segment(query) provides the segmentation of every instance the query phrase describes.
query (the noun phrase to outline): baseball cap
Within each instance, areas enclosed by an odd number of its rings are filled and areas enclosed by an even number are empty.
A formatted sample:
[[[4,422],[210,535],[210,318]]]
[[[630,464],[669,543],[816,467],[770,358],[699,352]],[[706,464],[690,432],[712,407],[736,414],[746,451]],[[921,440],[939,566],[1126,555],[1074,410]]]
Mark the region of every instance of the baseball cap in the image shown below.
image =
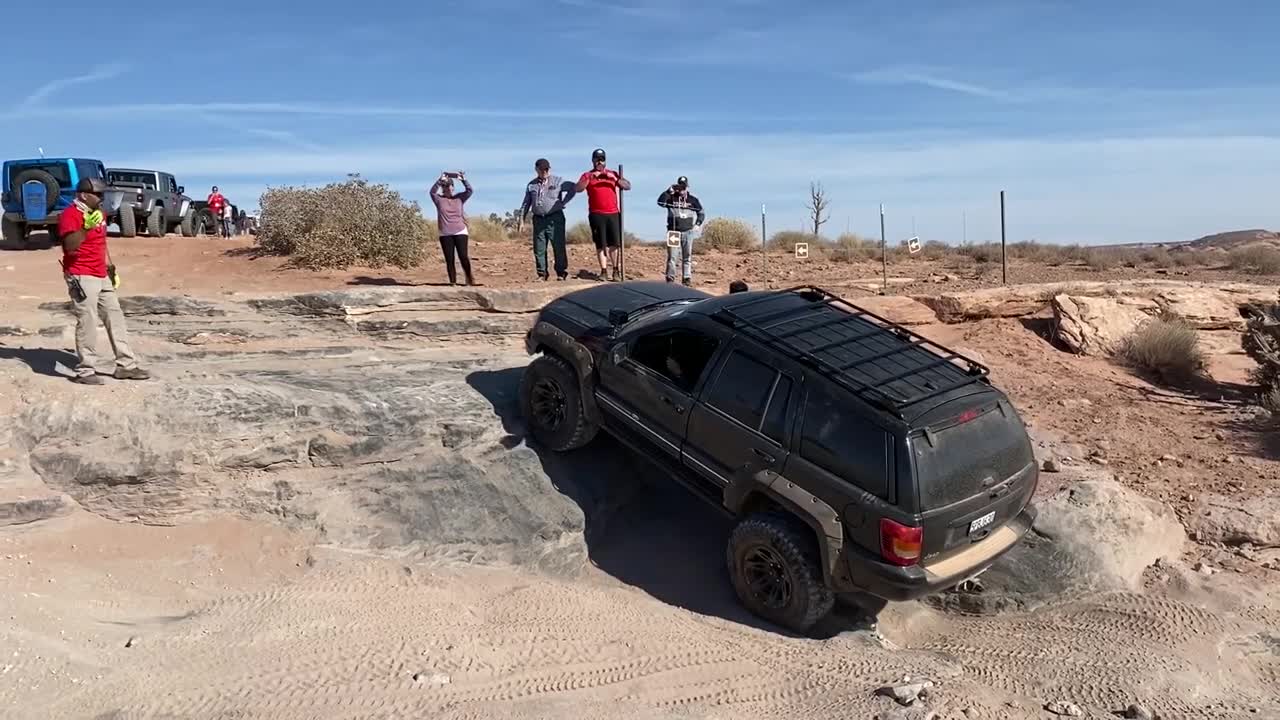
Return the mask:
[[[676,185],[683,187],[687,187],[689,183],[688,182],[688,178],[685,176],[679,176],[676,181]]]
[[[82,193],[89,193],[97,195],[102,195],[106,189],[106,183],[100,178],[90,178],[86,177],[79,180],[76,187],[76,191]]]
[[[592,158],[593,162],[597,160],[606,160],[606,155],[605,151],[601,148],[596,148],[592,153]]]
[[[550,168],[550,164],[548,160],[544,158],[539,158],[535,163],[535,168],[541,170],[548,169]]]

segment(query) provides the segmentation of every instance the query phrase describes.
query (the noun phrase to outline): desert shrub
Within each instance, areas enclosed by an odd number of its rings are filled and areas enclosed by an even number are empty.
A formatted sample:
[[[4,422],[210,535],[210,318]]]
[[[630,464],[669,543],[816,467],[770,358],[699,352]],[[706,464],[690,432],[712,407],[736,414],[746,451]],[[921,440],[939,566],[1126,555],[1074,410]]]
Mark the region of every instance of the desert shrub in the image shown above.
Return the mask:
[[[567,229],[566,234],[566,243],[572,245],[588,245],[592,244],[592,237],[589,224],[584,221],[579,221]]]
[[[496,221],[492,218],[482,217],[467,217],[467,227],[470,241],[481,243],[496,242],[504,242],[513,238],[501,221]]]
[[[1242,346],[1246,353],[1258,366],[1251,371],[1252,380],[1261,387],[1264,397],[1274,394],[1280,397],[1280,304],[1249,306],[1246,327],[1242,339]]]
[[[1201,254],[1195,251],[1179,251],[1177,252],[1170,252],[1169,256],[1175,266],[1183,268],[1196,266],[1201,264],[1203,260],[1200,256]]]
[[[924,242],[919,255],[929,260],[940,260],[944,258],[952,252],[953,248],[940,241],[934,240]]]
[[[795,243],[808,243],[810,252],[813,255],[817,246],[828,243],[824,238],[808,233],[796,231],[785,230],[776,232],[769,238],[768,245],[769,250],[777,250],[785,252],[794,252]]]
[[[1091,249],[1085,255],[1085,264],[1090,268],[1096,270],[1109,270],[1115,268],[1118,264],[1118,256],[1113,252],[1103,249]]]
[[[311,269],[333,269],[359,265],[375,268],[390,265],[405,269],[420,265],[425,249],[435,238],[432,225],[423,217],[417,202],[405,202],[398,193],[385,185],[374,184],[355,176],[342,183],[333,183],[320,188],[281,187],[269,189],[260,198],[260,226],[255,242],[265,253],[288,256],[293,265]]]
[[[700,243],[705,247],[721,250],[745,249],[757,245],[757,235],[755,229],[747,223],[741,220],[729,218],[711,218],[704,223]]]
[[[1202,372],[1205,366],[1206,356],[1199,342],[1199,337],[1194,327],[1179,316],[1164,314],[1145,322],[1121,342],[1117,355],[1130,366],[1149,372],[1168,382],[1183,382]]]
[[[1232,269],[1252,274],[1268,275],[1280,274],[1280,248],[1266,243],[1257,243],[1230,250],[1229,264]]]
[[[1140,259],[1143,264],[1158,268],[1168,268],[1174,265],[1174,261],[1167,249],[1161,247],[1148,248],[1139,252]]]
[[[998,244],[991,243],[964,245],[959,250],[960,254],[969,258],[979,264],[984,264],[994,262],[999,262],[1001,258],[1001,250]]]
[[[836,259],[848,262],[855,262],[873,260],[879,260],[881,256],[880,244],[878,240],[873,240],[859,236],[853,233],[842,233],[832,244],[832,251]]]

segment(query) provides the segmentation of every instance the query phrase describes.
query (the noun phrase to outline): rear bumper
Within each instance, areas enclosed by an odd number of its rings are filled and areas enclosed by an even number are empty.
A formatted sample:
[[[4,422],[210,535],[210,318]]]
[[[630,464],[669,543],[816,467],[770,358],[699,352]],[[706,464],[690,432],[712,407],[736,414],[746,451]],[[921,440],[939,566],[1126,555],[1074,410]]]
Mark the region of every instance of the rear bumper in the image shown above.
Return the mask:
[[[51,211],[45,218],[38,220],[28,220],[21,212],[5,212],[3,217],[6,220],[18,222],[31,227],[36,227],[53,226],[57,225],[62,210]]]
[[[986,539],[946,559],[922,566],[900,567],[877,561],[852,559],[849,565],[852,583],[860,590],[889,601],[903,601],[912,600],[948,589],[984,570],[1019,543],[1031,528],[1037,515],[1037,509],[1029,503],[1020,514],[990,534]]]

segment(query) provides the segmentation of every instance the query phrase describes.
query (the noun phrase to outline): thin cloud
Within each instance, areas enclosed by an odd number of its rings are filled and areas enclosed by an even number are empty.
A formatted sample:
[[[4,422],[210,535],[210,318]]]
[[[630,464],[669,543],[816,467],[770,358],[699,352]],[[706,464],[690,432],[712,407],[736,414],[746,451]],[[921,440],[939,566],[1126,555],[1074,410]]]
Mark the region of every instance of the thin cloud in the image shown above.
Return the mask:
[[[294,132],[256,127],[219,115],[211,113],[198,113],[197,116],[209,123],[230,129],[249,136],[264,138],[285,145],[313,152],[324,152],[323,147],[299,138]]]
[[[18,109],[32,108],[42,105],[46,100],[62,90],[78,85],[108,80],[123,74],[129,67],[124,64],[117,63],[98,67],[85,74],[53,80],[41,86],[18,103]]]
[[[174,102],[170,103],[143,103],[51,108],[39,106],[22,106],[0,117],[21,118],[74,114],[129,116],[139,115],[209,113],[229,115],[277,115],[355,117],[432,117],[597,120],[651,120],[655,121],[690,120],[688,115],[621,110],[498,108],[478,108],[443,106],[336,105],[319,103],[237,103],[227,102],[193,103]]]
[[[843,75],[847,78],[860,83],[886,85],[914,85],[986,99],[1005,101],[1014,100],[1015,96],[1005,91],[943,77],[939,75],[907,68],[889,67]]]

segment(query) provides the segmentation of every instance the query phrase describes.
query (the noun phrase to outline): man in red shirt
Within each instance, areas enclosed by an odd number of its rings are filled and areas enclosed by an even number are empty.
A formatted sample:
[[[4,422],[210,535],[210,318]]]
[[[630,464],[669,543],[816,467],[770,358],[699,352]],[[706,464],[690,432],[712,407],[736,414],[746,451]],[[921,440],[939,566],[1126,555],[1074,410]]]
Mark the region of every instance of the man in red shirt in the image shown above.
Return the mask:
[[[106,186],[100,178],[85,178],[78,183],[75,202],[60,214],[58,228],[64,251],[62,264],[76,319],[76,345],[79,360],[74,381],[82,384],[101,385],[104,381],[97,375],[97,326],[100,318],[106,328],[116,359],[115,379],[144,380],[150,378],[149,373],[138,366],[137,359],[129,345],[124,319],[115,290],[115,267],[111,262],[106,240],[106,221],[100,206]]]
[[[219,230],[219,235],[226,236],[225,224],[223,220],[223,211],[226,204],[225,198],[220,192],[218,186],[213,186],[210,194],[207,199],[207,204],[214,218],[215,225]]]
[[[588,218],[593,240],[598,253],[601,281],[609,277],[608,264],[613,266],[612,276],[615,281],[623,280],[618,263],[618,255],[622,240],[622,227],[618,191],[631,189],[630,182],[606,166],[605,150],[597,148],[592,154],[593,169],[583,174],[576,185],[576,192],[588,191]]]

